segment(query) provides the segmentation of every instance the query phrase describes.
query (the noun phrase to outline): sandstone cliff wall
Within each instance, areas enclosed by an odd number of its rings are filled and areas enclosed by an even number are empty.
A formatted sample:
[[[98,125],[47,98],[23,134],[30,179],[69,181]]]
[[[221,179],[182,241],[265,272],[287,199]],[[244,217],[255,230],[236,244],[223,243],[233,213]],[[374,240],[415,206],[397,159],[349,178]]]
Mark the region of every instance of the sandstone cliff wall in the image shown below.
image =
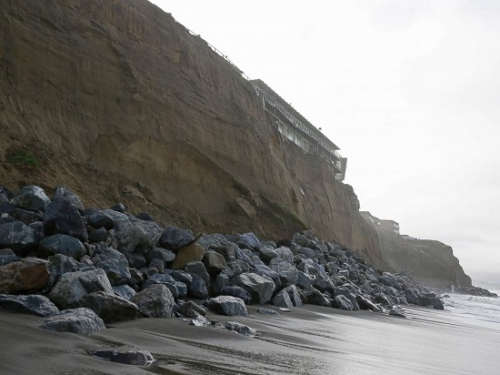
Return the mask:
[[[147,211],[158,219],[189,227],[198,231],[234,231],[253,230],[261,236],[277,238],[310,226],[317,235],[347,246],[375,262],[380,262],[376,234],[359,216],[357,199],[351,187],[335,181],[330,166],[280,139],[273,123],[267,117],[250,84],[198,36],[193,36],[170,16],[145,0],[3,0],[0,12],[0,139],[1,153],[0,181],[12,188],[34,182],[48,188],[60,183],[81,194],[87,205],[102,205],[123,201],[132,212]],[[36,160],[36,166],[24,162],[18,156],[27,151]]]
[[[389,270],[394,272],[405,271],[411,274],[418,282],[437,290],[450,291],[453,285],[458,292],[461,289],[465,291],[472,286],[470,277],[466,275],[460,264],[458,259],[454,256],[452,248],[438,241],[430,240],[423,240],[400,235],[389,229],[377,228],[380,242],[381,260]]]

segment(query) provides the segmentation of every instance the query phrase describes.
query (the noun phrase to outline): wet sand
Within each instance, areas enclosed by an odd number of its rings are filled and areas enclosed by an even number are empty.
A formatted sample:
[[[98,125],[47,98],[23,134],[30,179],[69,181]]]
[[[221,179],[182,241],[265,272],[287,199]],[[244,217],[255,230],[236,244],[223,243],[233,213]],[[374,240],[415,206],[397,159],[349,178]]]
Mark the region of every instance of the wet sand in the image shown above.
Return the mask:
[[[209,315],[223,322],[233,320],[238,321],[258,330],[258,337],[244,337],[228,331],[211,327],[194,327],[179,319],[144,319],[111,325],[108,329],[87,336],[46,331],[37,327],[43,319],[26,315],[0,312],[0,374],[122,374],[365,374],[494,374],[500,369],[500,358],[496,357],[500,344],[500,330],[492,330],[465,324],[449,312],[418,308],[407,308],[408,320],[364,311],[348,312],[308,305],[276,317],[256,314],[257,307],[251,305],[248,317],[228,317]],[[90,356],[87,350],[120,345],[132,345],[151,352],[157,361],[149,368],[112,363]]]

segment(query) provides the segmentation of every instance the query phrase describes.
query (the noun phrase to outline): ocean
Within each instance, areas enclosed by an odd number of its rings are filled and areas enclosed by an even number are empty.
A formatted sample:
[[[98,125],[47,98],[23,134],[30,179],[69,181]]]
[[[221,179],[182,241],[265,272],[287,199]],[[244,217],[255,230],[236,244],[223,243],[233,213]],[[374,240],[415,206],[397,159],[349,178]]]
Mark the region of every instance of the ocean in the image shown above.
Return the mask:
[[[447,374],[484,375],[500,374],[500,299],[449,294],[444,311],[412,306],[404,306],[408,318],[399,318],[367,311],[347,312],[330,308],[308,305],[274,316],[257,314],[258,306],[249,306],[250,315],[246,317],[224,317],[216,315],[208,316],[223,321],[238,321],[258,330],[258,337],[244,337],[228,331],[211,327],[195,327],[180,319],[145,319],[115,324],[90,336],[44,331],[38,327],[42,318],[0,311],[0,374],[165,374],[243,374],[247,375],[268,374],[318,374],[347,375],[390,374],[441,375]],[[112,363],[88,356],[89,349],[121,345],[131,345],[151,352],[157,361],[151,367],[138,367]]]

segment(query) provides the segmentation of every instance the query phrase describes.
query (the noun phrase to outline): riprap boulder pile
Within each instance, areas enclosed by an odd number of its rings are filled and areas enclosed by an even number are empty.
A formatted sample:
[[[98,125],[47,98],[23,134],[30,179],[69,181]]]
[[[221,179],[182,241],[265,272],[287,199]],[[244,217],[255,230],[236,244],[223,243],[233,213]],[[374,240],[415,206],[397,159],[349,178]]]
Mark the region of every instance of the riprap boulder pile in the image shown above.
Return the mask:
[[[164,227],[155,222],[146,214],[132,215],[120,204],[108,209],[85,208],[77,195],[62,187],[56,187],[51,200],[39,186],[25,186],[17,195],[2,187],[0,197],[0,309],[22,312],[47,317],[42,327],[47,329],[86,333],[105,328],[105,324],[142,317],[169,318],[175,316],[193,318],[193,325],[205,324],[205,308],[189,300],[204,300],[206,308],[227,316],[247,315],[247,304],[267,304],[289,309],[306,303],[348,310],[367,310],[382,312],[396,305],[414,304],[444,309],[440,296],[415,283],[409,274],[382,272],[358,257],[348,249],[315,237],[310,231],[295,234],[292,238],[276,242],[260,240],[252,233],[224,235],[218,234],[195,236],[188,230],[171,226]]]

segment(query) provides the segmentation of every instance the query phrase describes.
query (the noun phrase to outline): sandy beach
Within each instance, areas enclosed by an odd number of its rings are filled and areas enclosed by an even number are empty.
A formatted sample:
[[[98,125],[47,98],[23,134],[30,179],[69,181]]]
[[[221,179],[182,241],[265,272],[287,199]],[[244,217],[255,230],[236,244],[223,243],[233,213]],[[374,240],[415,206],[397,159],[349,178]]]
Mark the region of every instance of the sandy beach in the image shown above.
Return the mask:
[[[449,311],[439,311],[422,308],[406,308],[409,318],[403,319],[367,312],[347,312],[309,305],[278,316],[258,315],[256,305],[250,308],[248,317],[233,318],[210,315],[223,322],[233,319],[258,330],[258,337],[245,337],[222,329],[190,326],[182,319],[143,319],[112,325],[107,329],[88,336],[46,331],[37,327],[43,319],[32,316],[0,312],[0,373],[5,374],[161,374],[396,374],[493,374],[500,365],[496,350],[500,344],[500,331],[469,325],[454,317]],[[156,360],[150,367],[144,367],[119,364],[92,357],[87,352],[92,349],[123,345],[135,346],[151,352]]]

